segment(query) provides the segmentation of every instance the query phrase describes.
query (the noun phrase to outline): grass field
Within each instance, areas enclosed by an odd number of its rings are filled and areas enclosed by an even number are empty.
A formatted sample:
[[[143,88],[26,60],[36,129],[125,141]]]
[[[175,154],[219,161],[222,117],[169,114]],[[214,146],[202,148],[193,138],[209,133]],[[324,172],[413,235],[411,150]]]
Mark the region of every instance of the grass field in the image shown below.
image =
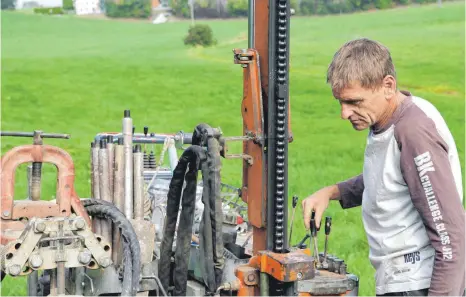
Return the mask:
[[[242,96],[242,69],[233,63],[232,48],[247,46],[247,24],[245,20],[201,21],[210,24],[219,43],[215,48],[186,48],[182,42],[190,23],[180,22],[155,25],[139,22],[125,22],[31,15],[2,11],[2,130],[29,131],[40,129],[47,132],[71,133],[71,140],[46,140],[47,144],[60,145],[72,155],[76,169],[75,186],[80,197],[89,197],[89,147],[94,135],[103,131],[120,131],[124,109],[130,109],[138,132],[147,124],[152,132],[191,131],[200,121],[221,128],[227,136],[240,135],[242,130],[240,109]],[[322,187],[361,173],[366,132],[355,132],[350,124],[339,119],[339,106],[325,83],[326,68],[337,48],[347,40],[363,36],[379,40],[390,48],[397,68],[399,86],[434,103],[443,114],[454,135],[463,165],[465,152],[464,3],[452,2],[440,9],[435,5],[349,15],[310,18],[296,17],[292,19],[290,87],[294,141],[289,148],[289,193],[303,198]],[[360,277],[360,295],[375,295],[373,270],[368,260],[368,248],[358,208],[343,211],[337,203],[332,203],[326,214],[333,216],[333,229],[329,243],[331,251],[347,261],[348,270]],[[241,162],[236,160],[223,160],[223,182],[240,186]],[[23,295],[27,293],[25,279],[17,280],[8,277],[3,281],[2,295]],[[51,166],[45,166],[43,197],[48,200],[54,195],[55,172]],[[16,176],[16,199],[26,198],[26,177],[23,165]],[[304,232],[300,205],[296,216],[293,242],[300,240]],[[30,143],[30,139],[2,138],[2,154],[15,145]]]

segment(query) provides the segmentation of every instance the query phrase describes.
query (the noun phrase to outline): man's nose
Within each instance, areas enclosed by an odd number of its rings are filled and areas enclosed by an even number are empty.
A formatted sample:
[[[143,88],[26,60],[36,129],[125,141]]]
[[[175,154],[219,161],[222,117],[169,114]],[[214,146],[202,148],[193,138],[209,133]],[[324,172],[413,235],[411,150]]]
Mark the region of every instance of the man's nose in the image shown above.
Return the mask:
[[[341,107],[341,117],[343,120],[347,120],[352,115],[352,111],[349,107],[344,104],[342,104]]]

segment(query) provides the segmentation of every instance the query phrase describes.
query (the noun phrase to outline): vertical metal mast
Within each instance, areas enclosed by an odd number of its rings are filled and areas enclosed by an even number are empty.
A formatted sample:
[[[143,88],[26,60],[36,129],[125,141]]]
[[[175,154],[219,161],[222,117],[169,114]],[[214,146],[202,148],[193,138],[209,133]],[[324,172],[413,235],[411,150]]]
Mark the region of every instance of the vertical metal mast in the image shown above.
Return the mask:
[[[267,136],[267,172],[268,176],[267,205],[267,210],[269,226],[274,222],[273,228],[269,228],[267,235],[267,247],[278,253],[284,253],[288,250],[287,236],[288,176],[288,138],[289,76],[288,70],[289,66],[289,0],[269,0],[269,25],[268,56],[268,113]]]

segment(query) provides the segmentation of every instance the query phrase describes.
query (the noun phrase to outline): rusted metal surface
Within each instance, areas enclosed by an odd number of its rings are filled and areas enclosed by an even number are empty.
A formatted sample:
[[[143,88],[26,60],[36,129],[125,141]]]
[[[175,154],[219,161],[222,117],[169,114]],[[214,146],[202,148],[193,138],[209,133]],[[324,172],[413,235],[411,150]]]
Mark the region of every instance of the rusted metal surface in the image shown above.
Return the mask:
[[[269,274],[279,281],[288,282],[310,279],[314,278],[315,274],[314,263],[314,258],[299,250],[288,253],[274,253],[270,251],[260,251],[258,256],[255,261],[256,265],[260,257],[260,271]]]
[[[238,288],[237,292],[237,296],[256,296],[260,295],[260,291],[258,286],[259,274],[258,270],[248,265],[241,265],[237,267],[235,272],[237,279],[238,284],[236,285]],[[252,280],[252,276],[254,276],[254,280]]]
[[[341,296],[349,295],[354,288],[355,284],[353,280],[346,275],[342,275],[337,273],[331,272],[324,270],[318,270],[315,275],[314,279],[299,281],[297,285],[297,289],[300,296],[320,296],[324,295]]]
[[[249,221],[253,227],[253,253],[266,248],[266,190],[267,186],[265,170],[265,156],[263,148],[264,119],[259,62],[259,56],[257,51],[253,49],[246,50],[238,49],[234,49],[235,63],[243,65],[243,97],[241,109],[243,120],[243,135],[250,136],[247,140],[243,141],[243,155],[247,155],[252,158],[252,162],[243,161],[242,200],[248,204],[248,215]]]
[[[57,147],[48,145],[23,145],[12,149],[2,156],[0,166],[1,198],[1,206],[0,213],[2,220],[2,225],[4,225],[6,220],[10,220],[22,218],[30,218],[34,217],[43,218],[50,216],[69,216],[72,210],[79,216],[83,217],[89,226],[91,224],[90,219],[81,203],[79,198],[74,189],[74,177],[75,179],[74,165],[71,156],[65,151]],[[47,201],[34,201],[28,200],[14,201],[14,195],[15,173],[20,164],[35,162],[50,163],[56,166],[58,175],[57,182],[56,203]],[[4,242],[12,239],[2,235],[1,241]]]

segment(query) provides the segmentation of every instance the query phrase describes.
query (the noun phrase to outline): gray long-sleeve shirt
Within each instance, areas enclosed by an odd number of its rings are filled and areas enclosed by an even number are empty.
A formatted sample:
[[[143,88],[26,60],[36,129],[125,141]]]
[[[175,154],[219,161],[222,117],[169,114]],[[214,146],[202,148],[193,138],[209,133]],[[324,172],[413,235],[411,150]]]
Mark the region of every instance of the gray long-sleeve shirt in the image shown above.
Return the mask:
[[[371,130],[368,135],[362,174],[338,184],[341,194],[340,203],[343,208],[362,206],[363,221],[367,236],[370,250],[370,260],[376,270],[376,293],[381,294],[429,288],[429,295],[462,295],[465,289],[465,212],[462,205],[463,195],[461,169],[455,142],[443,118],[435,107],[425,100],[405,92],[409,97],[402,101],[387,126]]]

